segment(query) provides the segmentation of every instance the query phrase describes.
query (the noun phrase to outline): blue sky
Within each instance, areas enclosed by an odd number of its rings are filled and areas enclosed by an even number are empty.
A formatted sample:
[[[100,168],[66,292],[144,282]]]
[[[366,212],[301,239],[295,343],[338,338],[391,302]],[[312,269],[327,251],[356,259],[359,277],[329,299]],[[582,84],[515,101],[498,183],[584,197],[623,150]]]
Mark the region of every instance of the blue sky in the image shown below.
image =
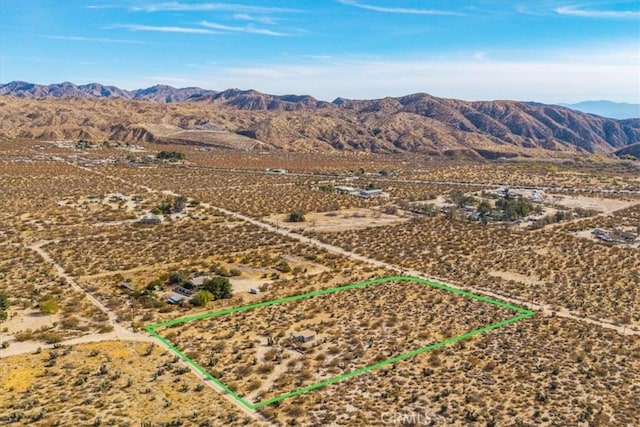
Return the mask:
[[[554,103],[601,99],[623,102],[640,102],[640,1],[493,0],[409,1],[379,0],[236,1],[0,0],[0,82],[20,80],[43,84],[70,81],[80,84],[96,82],[132,89],[165,83],[176,87],[197,86],[217,90],[235,87],[277,94],[309,94],[327,101],[339,96],[350,98],[377,98],[423,92],[439,96],[471,100],[512,99]]]

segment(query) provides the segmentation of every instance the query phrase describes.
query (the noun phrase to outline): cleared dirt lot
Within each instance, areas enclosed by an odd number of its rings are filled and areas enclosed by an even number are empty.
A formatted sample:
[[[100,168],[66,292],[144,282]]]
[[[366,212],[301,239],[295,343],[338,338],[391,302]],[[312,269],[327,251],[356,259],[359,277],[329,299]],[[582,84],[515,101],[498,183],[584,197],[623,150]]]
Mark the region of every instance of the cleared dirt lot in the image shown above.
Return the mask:
[[[590,210],[593,210],[604,213],[608,213],[629,207],[638,203],[638,200],[626,200],[606,198],[599,198],[580,196],[576,196],[553,194],[549,194],[547,198],[548,201],[572,209],[578,208]]]
[[[353,208],[327,212],[317,212],[305,213],[305,222],[287,222],[288,214],[272,215],[263,218],[264,221],[290,230],[298,230],[302,228],[309,231],[328,232],[367,228],[372,227],[380,227],[409,221],[408,217],[384,213],[378,209],[360,208],[361,209]]]

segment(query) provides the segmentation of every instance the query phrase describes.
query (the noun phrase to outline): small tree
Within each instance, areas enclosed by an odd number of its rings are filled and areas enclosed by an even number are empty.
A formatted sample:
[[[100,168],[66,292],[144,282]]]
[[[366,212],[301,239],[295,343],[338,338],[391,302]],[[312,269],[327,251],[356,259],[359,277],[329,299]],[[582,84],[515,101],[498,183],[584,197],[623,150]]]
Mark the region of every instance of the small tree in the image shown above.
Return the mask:
[[[188,199],[184,196],[178,196],[174,198],[172,210],[175,212],[182,212],[185,208],[187,204]]]
[[[482,223],[486,224],[487,222],[487,217],[492,214],[493,209],[490,202],[483,200],[479,205],[477,209],[477,212]]]
[[[180,272],[174,272],[169,275],[169,280],[168,280],[170,284],[175,284],[179,285],[183,284],[186,280],[184,274]]]
[[[380,188],[373,182],[369,182],[366,187],[365,189],[368,190],[372,190]]]
[[[42,313],[48,315],[57,313],[59,310],[59,306],[57,302],[53,298],[49,297],[47,297],[39,302],[39,308]]]
[[[173,204],[172,200],[164,200],[152,210],[152,213],[157,214],[164,214],[166,215],[171,214],[172,210],[172,204]]]
[[[228,278],[224,277],[214,277],[204,281],[202,288],[204,290],[210,292],[215,300],[225,298],[230,298],[232,295],[232,287],[230,283]]]
[[[4,294],[0,293],[0,311],[5,311],[9,308],[10,304],[10,303],[7,296]]]
[[[200,306],[205,306],[211,301],[214,299],[214,295],[209,291],[205,290],[200,290],[200,291],[196,293],[193,297],[191,302],[195,305]]]
[[[470,196],[459,190],[454,190],[450,192],[449,196],[451,200],[457,207],[462,208],[466,205],[474,202],[475,200],[473,196]]]
[[[9,309],[10,303],[6,295],[0,293],[0,321],[6,320],[7,316],[8,317],[7,311],[8,307]]]
[[[299,210],[296,210],[290,213],[287,221],[290,222],[304,222],[305,220],[305,215],[303,211]]]

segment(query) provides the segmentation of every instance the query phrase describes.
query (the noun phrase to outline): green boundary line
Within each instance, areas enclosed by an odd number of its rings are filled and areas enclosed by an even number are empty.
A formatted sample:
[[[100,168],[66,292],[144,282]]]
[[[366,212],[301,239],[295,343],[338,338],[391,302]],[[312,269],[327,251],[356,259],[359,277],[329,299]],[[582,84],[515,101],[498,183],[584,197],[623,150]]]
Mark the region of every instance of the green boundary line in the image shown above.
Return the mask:
[[[252,410],[338,382],[379,368],[471,337],[533,316],[536,312],[498,300],[451,287],[446,285],[421,278],[408,276],[390,276],[355,283],[338,287],[324,289],[304,294],[296,295],[263,302],[180,318],[145,326],[146,330],[204,376],[216,384],[247,408]],[[359,288],[394,281],[406,281],[419,283],[511,310],[515,311],[518,315],[487,326],[476,329],[390,358],[374,364],[363,367],[275,397],[252,404],[248,402],[212,375],[205,369],[186,355],[158,333],[158,329],[190,322],[254,309],[347,290]]]

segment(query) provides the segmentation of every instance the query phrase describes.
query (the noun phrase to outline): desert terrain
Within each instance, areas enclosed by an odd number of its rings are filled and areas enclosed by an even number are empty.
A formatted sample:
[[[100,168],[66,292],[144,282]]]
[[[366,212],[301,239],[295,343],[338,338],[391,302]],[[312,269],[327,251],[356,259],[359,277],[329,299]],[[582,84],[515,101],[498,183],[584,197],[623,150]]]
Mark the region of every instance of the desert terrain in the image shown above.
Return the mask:
[[[560,425],[633,425],[637,420],[640,362],[640,192],[637,162],[607,158],[560,160],[471,161],[442,157],[341,152],[325,154],[250,151],[155,143],[85,145],[74,141],[4,140],[0,141],[0,294],[4,295],[0,331],[0,420],[11,425],[243,425]],[[535,312],[532,316],[357,374],[349,373],[514,316],[511,310],[415,283],[390,282],[159,328],[162,341],[148,332],[145,326],[348,285],[359,281],[399,275],[419,277]],[[344,374],[348,377],[317,388],[313,385]],[[306,387],[307,391],[268,403],[275,398]],[[311,334],[308,342],[295,341],[301,331]]]

